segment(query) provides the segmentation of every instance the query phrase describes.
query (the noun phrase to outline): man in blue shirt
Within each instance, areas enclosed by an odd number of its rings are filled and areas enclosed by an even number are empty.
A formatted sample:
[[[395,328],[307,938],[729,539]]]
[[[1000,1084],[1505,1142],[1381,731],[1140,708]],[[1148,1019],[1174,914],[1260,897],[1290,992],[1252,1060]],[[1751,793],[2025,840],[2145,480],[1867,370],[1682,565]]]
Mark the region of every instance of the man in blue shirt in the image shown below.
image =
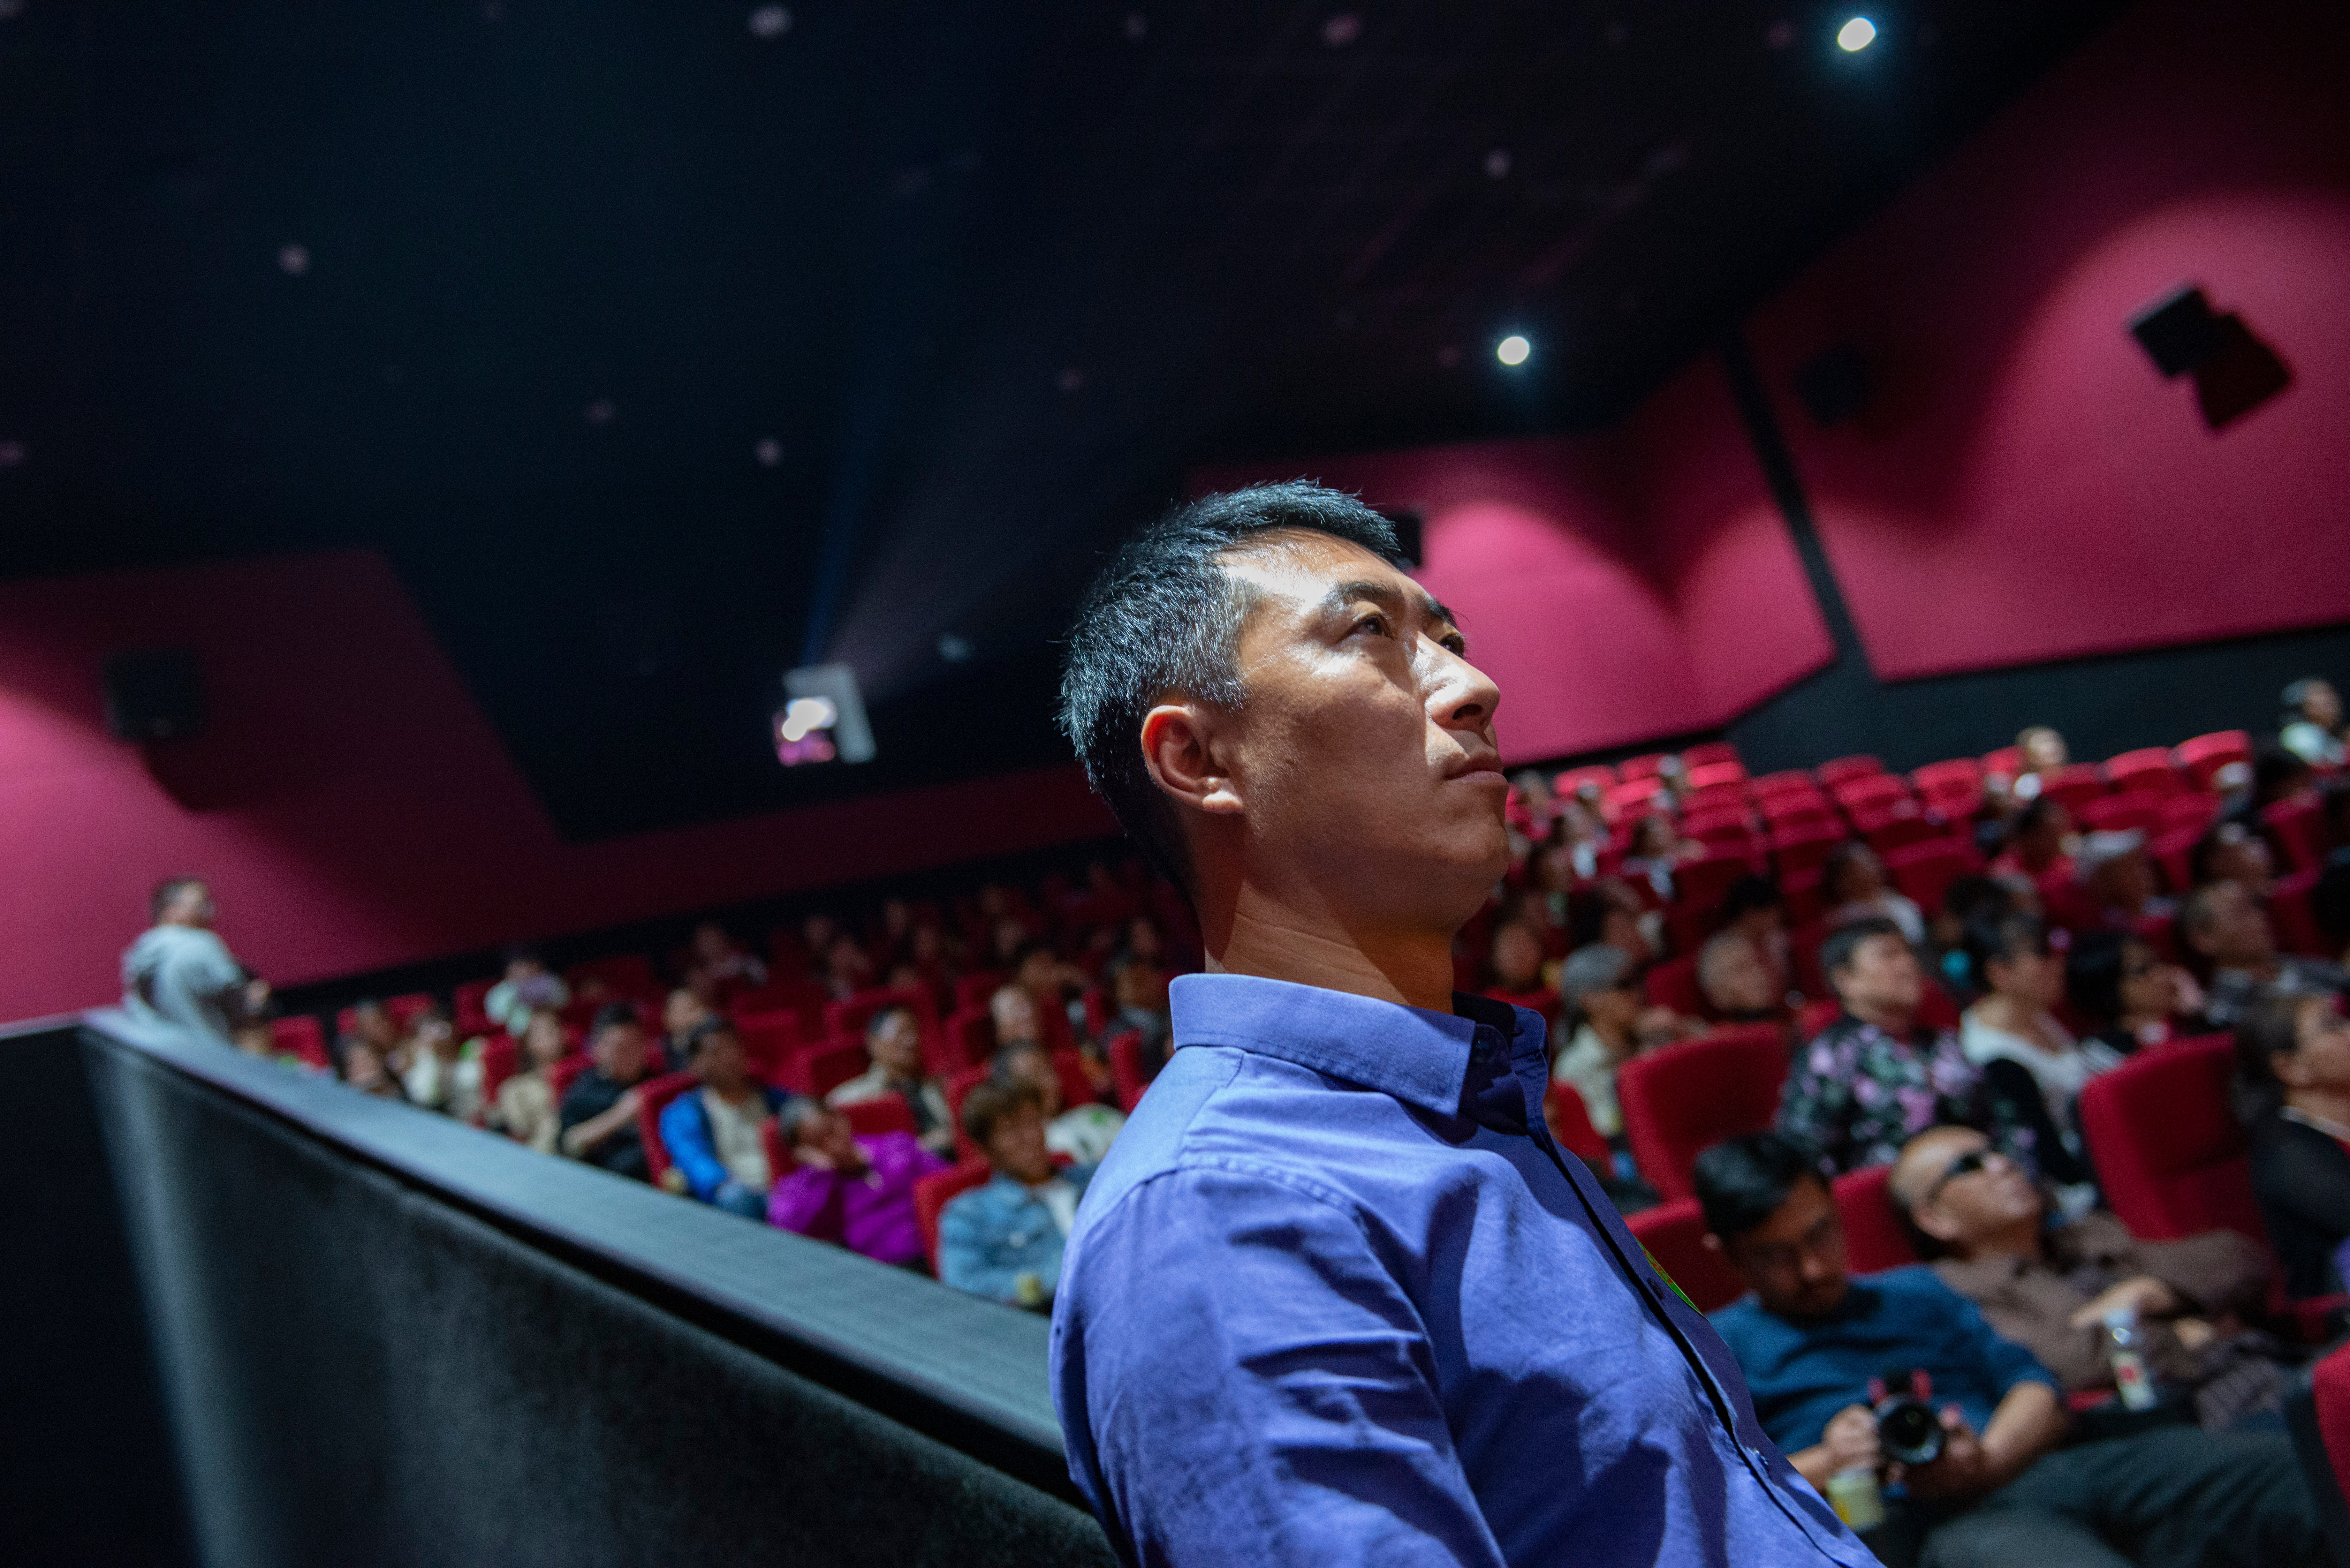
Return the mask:
[[[1700,1155],[1694,1175],[1710,1236],[1755,1293],[1712,1315],[1744,1371],[1762,1425],[1817,1487],[1842,1472],[1866,1471],[1901,1490],[1866,1541],[1887,1563],[2022,1568],[2032,1565],[2312,1564],[2326,1562],[2326,1547],[2289,1443],[2282,1434],[2218,1435],[2182,1426],[2057,1450],[2068,1421],[2053,1376],[2024,1349],[1997,1337],[1976,1309],[1922,1265],[1896,1269],[1859,1280],[1848,1278],[1841,1219],[1813,1148],[1783,1135],[1766,1132],[1729,1141]],[[1944,1428],[1941,1457],[1908,1469],[1886,1462],[1872,1402],[1882,1391],[1908,1392],[1908,1373],[1925,1373]]]
[[[1096,584],[1071,637],[1062,715],[1097,789],[1199,910],[1211,971],[1172,986],[1173,1054],[1091,1183],[1066,1251],[1053,1330],[1053,1383],[1075,1478],[1128,1563],[1866,1564],[1867,1554],[1763,1436],[1733,1362],[1708,1324],[1650,1265],[1586,1170],[1543,1127],[1546,1030],[1540,1014],[1451,992],[1453,933],[1487,897],[1507,861],[1492,683],[1468,661],[1452,618],[1394,566],[1387,524],[1350,499],[1302,483],[1204,498],[1136,536]]]

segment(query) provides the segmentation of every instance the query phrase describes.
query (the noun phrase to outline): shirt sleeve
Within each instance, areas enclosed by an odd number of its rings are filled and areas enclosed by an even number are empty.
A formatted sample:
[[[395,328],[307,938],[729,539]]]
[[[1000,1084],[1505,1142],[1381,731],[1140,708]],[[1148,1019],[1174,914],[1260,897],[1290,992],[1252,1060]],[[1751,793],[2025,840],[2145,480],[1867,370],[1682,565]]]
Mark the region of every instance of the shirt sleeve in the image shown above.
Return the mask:
[[[1143,1183],[1083,1231],[1062,1282],[1056,1398],[1072,1436],[1076,1474],[1130,1563],[1159,1564],[1228,1561],[1240,1542],[1253,1561],[1295,1564],[1496,1564],[1503,1558],[1465,1480],[1436,1389],[1432,1351],[1415,1307],[1378,1260],[1353,1216],[1282,1178],[1243,1170],[1193,1168]]]
[[[2172,1241],[2143,1241],[2137,1244],[2136,1260],[2143,1272],[2165,1282],[2182,1297],[2189,1315],[2230,1312],[2245,1314],[2256,1314],[2265,1303],[2271,1271],[2270,1261],[2259,1244],[2233,1231],[2214,1231]]]
[[[1006,1303],[1016,1303],[1018,1269],[987,1263],[989,1228],[979,1191],[960,1195],[947,1205],[940,1216],[939,1278],[951,1288]],[[1054,1282],[1043,1270],[1036,1270],[1041,1286],[1049,1292]]]
[[[658,1126],[671,1163],[685,1179],[690,1192],[697,1199],[706,1202],[728,1179],[726,1168],[717,1158],[712,1144],[712,1132],[707,1114],[691,1103],[691,1095],[678,1096],[662,1112]]]
[[[816,1240],[839,1241],[845,1236],[845,1218],[834,1199],[837,1191],[837,1172],[802,1164],[775,1182],[769,1197],[769,1223]]]

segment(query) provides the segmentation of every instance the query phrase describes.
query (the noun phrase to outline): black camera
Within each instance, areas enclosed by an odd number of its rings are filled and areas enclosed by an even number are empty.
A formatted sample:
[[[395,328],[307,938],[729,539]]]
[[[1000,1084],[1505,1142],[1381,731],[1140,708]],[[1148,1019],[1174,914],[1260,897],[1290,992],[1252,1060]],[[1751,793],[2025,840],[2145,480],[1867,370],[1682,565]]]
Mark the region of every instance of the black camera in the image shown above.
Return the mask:
[[[1901,1380],[1908,1385],[1907,1392],[1887,1392],[1884,1381],[1872,1386],[1872,1408],[1877,1418],[1880,1449],[1887,1459],[1908,1467],[1932,1464],[1943,1452],[1946,1433],[1933,1405],[1930,1380],[1923,1371],[1911,1371]]]

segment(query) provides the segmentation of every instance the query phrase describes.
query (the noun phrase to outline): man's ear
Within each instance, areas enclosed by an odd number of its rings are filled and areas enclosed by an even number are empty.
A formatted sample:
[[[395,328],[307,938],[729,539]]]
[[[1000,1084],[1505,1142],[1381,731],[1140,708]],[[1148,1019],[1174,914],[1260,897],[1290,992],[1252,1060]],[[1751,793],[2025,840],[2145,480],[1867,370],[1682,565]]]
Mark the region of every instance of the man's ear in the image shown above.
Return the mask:
[[[1148,712],[1141,726],[1141,741],[1146,764],[1159,786],[1180,803],[1211,815],[1238,815],[1244,809],[1237,785],[1226,772],[1222,753],[1226,717],[1215,710],[1193,700],[1158,704]]]
[[[1938,1241],[1950,1242],[1956,1241],[1960,1227],[1938,1203],[1928,1202],[1915,1206],[1910,1212],[1910,1221],[1923,1233]]]

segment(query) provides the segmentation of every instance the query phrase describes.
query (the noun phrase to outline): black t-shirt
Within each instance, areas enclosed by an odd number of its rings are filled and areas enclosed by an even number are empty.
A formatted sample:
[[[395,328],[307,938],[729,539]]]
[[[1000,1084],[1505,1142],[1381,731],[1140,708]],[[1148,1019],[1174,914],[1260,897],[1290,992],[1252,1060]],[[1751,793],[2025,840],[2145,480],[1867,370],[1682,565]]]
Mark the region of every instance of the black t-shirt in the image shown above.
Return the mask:
[[[633,1085],[619,1084],[592,1068],[576,1078],[563,1099],[559,1114],[559,1127],[564,1133],[608,1111]],[[649,1171],[638,1125],[632,1120],[582,1156],[585,1160],[619,1174],[639,1179],[649,1179]]]
[[[2284,1266],[2288,1294],[2296,1298],[2316,1297],[2340,1290],[2334,1264],[2334,1252],[2350,1235],[2350,1153],[2325,1132],[2271,1112],[2251,1127],[2250,1159],[2254,1193],[2273,1246]]]

